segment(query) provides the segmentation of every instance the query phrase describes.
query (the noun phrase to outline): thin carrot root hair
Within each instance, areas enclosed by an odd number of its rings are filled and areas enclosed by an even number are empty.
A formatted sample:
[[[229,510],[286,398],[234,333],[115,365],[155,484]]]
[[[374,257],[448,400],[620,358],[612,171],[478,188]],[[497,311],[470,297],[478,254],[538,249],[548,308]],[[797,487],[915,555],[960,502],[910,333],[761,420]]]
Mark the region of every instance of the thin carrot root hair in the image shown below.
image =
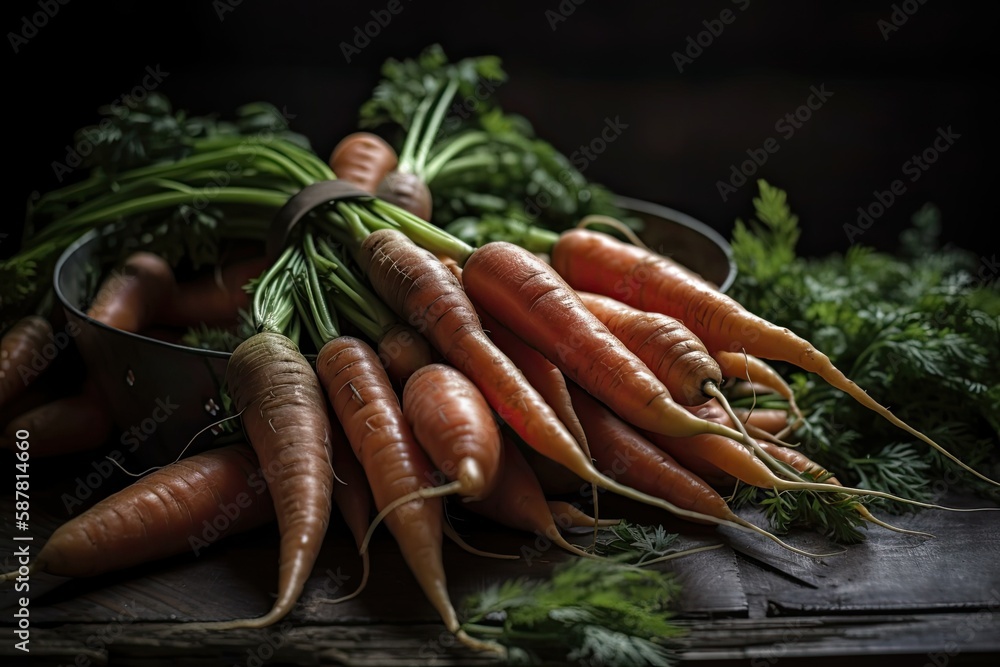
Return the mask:
[[[511,554],[502,554],[493,552],[489,552],[478,549],[469,544],[447,520],[442,526],[444,534],[452,540],[457,545],[464,550],[474,555],[489,558],[508,560],[517,560],[521,557]]]
[[[565,501],[549,500],[547,502],[554,519],[565,519],[567,527],[578,528],[592,528],[595,524],[599,527],[611,527],[621,524],[621,519],[600,519],[590,516],[574,505]],[[557,520],[557,524],[561,522]]]
[[[841,493],[847,495],[875,497],[924,508],[956,512],[997,511],[1000,507],[962,508],[949,507],[902,497],[887,492],[849,487],[831,483],[803,481],[797,470],[792,466],[778,460],[758,442],[749,455],[755,455],[758,462],[762,464],[762,471],[766,470],[769,475],[768,485],[778,491],[789,490],[807,490],[823,492]],[[733,445],[742,446],[742,442],[733,441]],[[707,411],[703,406],[702,413],[706,415]]]
[[[843,486],[827,470],[798,451],[780,446],[765,446],[768,452],[773,454],[775,458],[789,467],[791,472],[813,476],[817,478],[826,477],[828,482],[837,486]],[[898,527],[874,516],[866,506],[860,502],[854,502],[850,505],[864,520],[894,532],[932,538],[936,537],[930,533]]]

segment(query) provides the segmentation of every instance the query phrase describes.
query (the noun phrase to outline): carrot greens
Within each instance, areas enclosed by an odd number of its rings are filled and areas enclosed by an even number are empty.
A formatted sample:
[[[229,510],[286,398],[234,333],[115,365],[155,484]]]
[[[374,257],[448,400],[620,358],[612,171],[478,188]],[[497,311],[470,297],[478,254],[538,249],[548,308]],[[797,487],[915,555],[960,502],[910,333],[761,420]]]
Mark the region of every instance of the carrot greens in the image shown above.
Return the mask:
[[[995,480],[1000,472],[1000,384],[995,371],[1000,365],[1000,295],[995,260],[939,243],[941,213],[930,204],[918,210],[894,254],[855,244],[843,253],[817,258],[799,257],[794,250],[800,227],[783,191],[760,180],[758,197],[754,199],[755,219],[736,222],[732,245],[739,272],[730,294],[752,311],[790,328],[828,352],[836,365],[845,368],[856,382],[891,405],[900,418],[926,424],[929,437]],[[997,500],[997,489],[959,471],[953,463],[915,438],[909,438],[821,381],[775,362],[791,381],[798,402],[806,416],[805,426],[794,433],[802,452],[836,473],[843,483],[928,501],[947,490],[970,490]],[[780,501],[770,492],[761,491],[780,523],[810,512],[818,500],[806,494],[782,492]]]
[[[465,600],[463,628],[472,635],[489,637],[507,646],[511,660],[535,665],[544,660],[573,661],[608,667],[665,666],[675,663],[671,641],[682,633],[671,621],[670,606],[679,593],[679,585],[671,574],[655,569],[643,568],[619,562],[575,559],[555,568],[549,579],[519,578],[493,585]]]

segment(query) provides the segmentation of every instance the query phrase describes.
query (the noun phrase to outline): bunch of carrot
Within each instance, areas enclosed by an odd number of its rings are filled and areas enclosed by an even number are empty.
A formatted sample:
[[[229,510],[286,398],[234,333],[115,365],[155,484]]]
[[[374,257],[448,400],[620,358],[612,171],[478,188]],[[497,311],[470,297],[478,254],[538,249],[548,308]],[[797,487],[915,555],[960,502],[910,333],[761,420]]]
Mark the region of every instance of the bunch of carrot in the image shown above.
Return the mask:
[[[201,628],[264,627],[286,616],[302,596],[337,504],[362,555],[376,526],[384,520],[416,579],[448,629],[470,647],[501,651],[503,647],[467,635],[450,600],[441,552],[443,535],[459,539],[444,521],[444,496],[459,495],[469,509],[516,529],[543,534],[576,556],[595,557],[560,534],[560,526],[601,525],[578,505],[552,502],[557,477],[577,488],[604,489],[688,520],[756,533],[797,552],[803,552],[734,513],[716,486],[731,479],[769,488],[806,489],[855,504],[860,518],[886,526],[851,497],[880,494],[840,486],[834,477],[782,444],[795,424],[731,410],[721,387],[737,380],[758,384],[786,397],[795,420],[794,395],[764,359],[780,359],[816,373],[885,418],[948,455],[936,443],[898,419],[834,367],[826,356],[790,332],[755,316],[691,272],[634,243],[582,228],[548,236],[550,263],[521,246],[499,241],[473,248],[419,216],[373,196],[396,162],[391,148],[369,135],[355,134],[334,150],[328,165],[300,147],[275,143],[258,160],[274,187],[252,193],[223,188],[234,200],[286,211],[296,222],[275,255],[249,266],[236,283],[250,282],[246,302],[229,289],[189,301],[162,257],[142,252],[129,256],[108,298],[97,297],[89,315],[106,325],[133,332],[215,316],[230,322],[244,306],[254,331],[231,353],[225,387],[249,445],[173,463],[106,499],[53,535],[34,566],[73,576],[96,571],[102,549],[127,549],[142,533],[145,548],[102,565],[116,568],[179,551],[192,524],[213,510],[199,488],[223,489],[223,500],[253,482],[258,465],[270,498],[241,525],[252,526],[275,518],[280,534],[278,593],[272,608],[259,617],[194,624]],[[145,212],[186,201],[185,178],[204,181],[206,175],[173,166],[170,186],[129,173],[120,176],[143,193],[127,203],[110,199],[71,216],[69,228],[79,232],[124,206]],[[6,334],[2,344],[5,374],[45,343],[44,323],[29,318]],[[317,188],[339,176],[373,195],[348,199],[324,196]],[[8,424],[9,429],[43,428],[30,410]],[[2,375],[0,405],[25,388]],[[112,514],[122,523],[116,531],[95,530]],[[213,143],[198,168],[222,159]],[[99,402],[100,394],[85,386],[79,399]],[[98,436],[113,428],[106,418]]]

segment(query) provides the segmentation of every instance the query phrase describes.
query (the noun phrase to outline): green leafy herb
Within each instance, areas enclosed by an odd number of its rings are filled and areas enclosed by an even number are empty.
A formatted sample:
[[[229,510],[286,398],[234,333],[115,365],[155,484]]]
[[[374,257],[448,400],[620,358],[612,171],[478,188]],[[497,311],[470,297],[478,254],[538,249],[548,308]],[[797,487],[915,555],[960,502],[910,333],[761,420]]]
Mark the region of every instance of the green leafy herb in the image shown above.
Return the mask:
[[[597,540],[597,554],[607,556],[616,555],[633,564],[642,564],[647,561],[665,556],[673,551],[678,535],[674,533],[667,533],[661,524],[654,527],[641,525],[623,520],[618,524],[601,531]]]
[[[496,584],[464,601],[465,630],[471,634],[490,638],[508,646],[513,661],[537,663],[545,660],[582,661],[586,664],[616,667],[667,666],[674,661],[669,641],[682,633],[671,621],[669,606],[679,592],[679,586],[670,574],[610,560],[575,559],[555,568],[550,579],[519,578]]]
[[[938,209],[926,205],[915,214],[896,254],[881,252],[856,244],[843,253],[820,258],[801,258],[794,252],[799,229],[784,192],[761,181],[759,195],[754,201],[756,218],[748,222],[737,221],[732,246],[739,273],[730,293],[750,311],[796,332],[827,353],[838,367],[902,419],[920,429],[961,459],[995,479],[1000,471],[1000,337],[1000,291],[989,258],[937,243],[942,220]],[[797,434],[802,452],[836,474],[843,483],[925,500],[948,490],[968,489],[998,499],[997,490],[958,470],[952,462],[815,377],[775,361],[775,366],[789,378],[807,422]],[[815,495],[785,492],[769,499],[769,515],[779,526],[801,521],[821,524],[833,508],[820,506]],[[830,531],[849,537],[842,529],[827,524]]]

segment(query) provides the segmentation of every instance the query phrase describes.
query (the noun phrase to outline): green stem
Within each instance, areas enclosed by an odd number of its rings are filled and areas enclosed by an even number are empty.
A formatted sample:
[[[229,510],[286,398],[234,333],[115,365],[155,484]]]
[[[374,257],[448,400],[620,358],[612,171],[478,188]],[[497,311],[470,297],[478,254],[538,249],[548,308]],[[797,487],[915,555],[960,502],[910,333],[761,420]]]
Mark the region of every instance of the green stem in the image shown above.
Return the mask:
[[[451,79],[438,101],[433,114],[424,131],[420,147],[415,159],[413,170],[416,174],[423,176],[427,158],[439,131],[444,115],[458,88],[458,79]]]
[[[397,167],[397,171],[404,172],[412,172],[414,164],[417,141],[420,135],[425,118],[433,102],[433,96],[428,95],[420,104],[415,112],[413,119],[402,148],[400,152]]]
[[[490,135],[481,131],[469,131],[455,137],[440,148],[426,164],[423,170],[423,177],[428,187],[434,182],[442,168],[450,162],[454,156],[471,147],[488,143]]]

